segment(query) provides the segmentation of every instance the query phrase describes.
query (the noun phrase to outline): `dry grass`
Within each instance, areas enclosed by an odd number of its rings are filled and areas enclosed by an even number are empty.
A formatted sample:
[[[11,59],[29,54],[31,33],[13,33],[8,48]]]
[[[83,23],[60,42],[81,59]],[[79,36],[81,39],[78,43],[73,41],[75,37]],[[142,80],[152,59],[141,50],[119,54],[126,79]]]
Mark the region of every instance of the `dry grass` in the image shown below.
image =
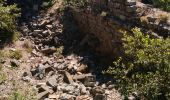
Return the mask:
[[[33,49],[32,43],[31,42],[27,40],[27,41],[24,42],[23,47],[24,48],[25,48],[28,53],[31,53]]]
[[[159,15],[158,13],[158,17],[160,21],[165,22],[169,19],[170,19],[169,17],[170,17],[169,15],[164,13],[160,13]]]
[[[2,84],[7,78],[6,74],[2,71],[0,71],[0,84]]]
[[[147,16],[142,16],[140,19],[141,22],[145,24],[148,24],[149,22]]]
[[[8,55],[7,56],[12,59],[17,59],[18,60],[22,58],[22,54],[20,50],[17,50],[13,51],[9,51]]]
[[[14,32],[13,36],[12,37],[12,41],[13,43],[19,40],[20,34],[19,32]]]
[[[0,50],[0,58],[6,58],[17,59],[18,60],[22,58],[22,54],[20,50],[8,51]]]
[[[35,91],[33,89],[29,89],[26,91],[21,90],[17,88],[16,87],[10,96],[9,96],[8,100],[37,100],[35,96]]]

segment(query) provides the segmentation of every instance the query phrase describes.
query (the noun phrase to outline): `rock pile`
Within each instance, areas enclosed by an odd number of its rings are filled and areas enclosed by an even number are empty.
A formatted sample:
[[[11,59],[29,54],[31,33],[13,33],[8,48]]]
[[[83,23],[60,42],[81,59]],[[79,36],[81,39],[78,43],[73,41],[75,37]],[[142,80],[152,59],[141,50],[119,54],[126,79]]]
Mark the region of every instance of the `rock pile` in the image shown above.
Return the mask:
[[[63,32],[63,26],[60,22],[59,17],[58,15],[46,15],[45,17],[41,17],[37,18],[28,24],[23,24],[22,28],[21,26],[21,31],[23,32],[23,36],[21,40],[30,39],[33,43],[34,47],[32,51],[28,61],[27,62],[31,67],[30,71],[26,72],[23,73],[22,78],[23,81],[32,83],[34,86],[36,83],[36,87],[38,91],[37,99],[42,100],[113,100],[111,94],[112,96],[113,87],[112,89],[111,84],[106,84],[100,85],[98,81],[97,83],[96,76],[91,73],[88,68],[87,62],[94,63],[91,61],[89,61],[88,57],[84,58],[80,56],[73,54],[69,54],[71,55],[64,56],[61,54],[56,56],[57,47],[62,46],[64,46],[63,45],[65,41],[60,37]],[[115,95],[118,96],[116,97],[121,100],[120,95]]]
[[[110,91],[109,85],[105,86],[99,86],[97,82],[96,81],[96,77],[87,71],[83,71],[88,69],[84,66],[87,66],[83,64],[80,64],[79,60],[81,60],[80,58],[78,59],[74,59],[77,57],[73,56],[68,56],[68,57],[61,59],[57,61],[54,59],[47,58],[46,62],[45,60],[38,64],[34,66],[33,65],[31,71],[30,69],[31,74],[27,74],[30,72],[24,72],[22,78],[23,81],[29,82],[34,79],[42,81],[36,84],[36,88],[38,89],[38,93],[39,93],[37,97],[40,100],[94,100],[109,100],[107,97],[105,90]],[[85,69],[83,70],[78,70],[80,69]]]

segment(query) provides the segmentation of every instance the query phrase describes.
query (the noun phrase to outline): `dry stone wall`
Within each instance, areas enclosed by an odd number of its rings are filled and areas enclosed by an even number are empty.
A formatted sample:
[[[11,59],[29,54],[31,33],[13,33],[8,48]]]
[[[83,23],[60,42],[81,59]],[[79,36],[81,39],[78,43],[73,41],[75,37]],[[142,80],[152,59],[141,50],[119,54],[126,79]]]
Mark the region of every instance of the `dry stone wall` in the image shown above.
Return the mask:
[[[72,7],[71,10],[75,19],[77,22],[81,31],[87,33],[91,33],[87,35],[92,35],[96,37],[99,41],[95,46],[96,51],[100,52],[105,55],[114,56],[112,55],[117,56],[122,54],[121,43],[122,31],[129,31],[133,28],[135,27],[139,27],[145,32],[152,35],[157,37],[162,36],[166,37],[170,35],[170,24],[169,13],[160,10],[144,4],[135,0],[93,0],[89,1],[89,6],[85,9],[79,9]]]

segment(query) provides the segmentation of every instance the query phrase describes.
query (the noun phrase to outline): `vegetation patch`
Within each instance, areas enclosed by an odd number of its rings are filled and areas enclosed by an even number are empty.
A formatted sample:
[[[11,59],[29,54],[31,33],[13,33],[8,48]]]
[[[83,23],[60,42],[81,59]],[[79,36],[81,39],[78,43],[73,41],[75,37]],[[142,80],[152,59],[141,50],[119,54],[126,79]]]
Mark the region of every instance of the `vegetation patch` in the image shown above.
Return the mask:
[[[20,34],[19,32],[14,32],[12,37],[12,41],[13,43],[19,40]]]
[[[19,15],[19,9],[15,6],[17,5],[6,5],[4,1],[5,0],[0,0],[0,15],[1,13],[0,20],[0,29],[11,31],[13,31],[14,28],[15,30],[15,25],[16,19]]]
[[[64,49],[64,48],[65,47],[61,46],[57,48],[56,49],[56,55],[58,56],[62,54]]]
[[[56,1],[54,0],[43,0],[43,2],[41,6],[43,9],[47,9],[51,7],[55,4]]]
[[[130,95],[133,95],[140,99],[145,100],[157,100],[161,99],[168,100],[170,99],[170,81],[169,83],[170,77],[170,38],[162,39],[164,38],[158,39],[154,39],[149,37],[149,35],[144,34],[137,28],[132,29],[133,35],[130,35],[126,33],[124,35],[123,42],[123,46],[125,50],[125,55],[114,62],[114,66],[110,67],[106,72],[112,74],[116,81],[117,86],[121,92],[122,93],[127,97]]]
[[[2,84],[7,78],[6,74],[2,71],[0,71],[0,84]]]
[[[162,14],[164,13],[158,15],[160,21],[163,22],[167,22],[168,19],[170,19],[170,16],[167,14]]]
[[[6,58],[17,59],[18,60],[22,58],[22,54],[20,50],[8,51],[1,50],[0,53],[0,58]]]
[[[9,51],[8,56],[8,57],[12,59],[17,59],[18,61],[21,57],[22,59],[22,54],[20,50],[16,50],[14,51]]]
[[[157,7],[164,9],[162,10],[170,11],[170,0],[152,0],[153,4]]]
[[[15,89],[9,98],[9,100],[36,100],[35,96],[34,98],[34,94],[33,90],[31,90],[24,92],[18,89]]]
[[[86,7],[89,1],[87,0],[64,0],[64,4],[67,5],[73,6],[76,7],[82,8]]]
[[[144,3],[149,4],[155,5],[154,6],[162,9],[166,11],[170,11],[170,0],[140,0]]]
[[[0,58],[4,58],[6,53],[2,50],[0,50]]]
[[[25,41],[23,45],[23,46],[29,54],[30,53],[33,51],[32,44],[30,41]]]

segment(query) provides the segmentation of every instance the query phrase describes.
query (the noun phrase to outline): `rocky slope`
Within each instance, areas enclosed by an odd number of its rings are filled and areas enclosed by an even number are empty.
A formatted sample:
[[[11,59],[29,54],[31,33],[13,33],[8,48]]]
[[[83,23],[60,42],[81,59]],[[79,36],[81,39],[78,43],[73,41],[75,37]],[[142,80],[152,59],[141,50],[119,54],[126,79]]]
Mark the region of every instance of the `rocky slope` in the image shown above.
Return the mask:
[[[22,33],[20,39],[16,43],[11,46],[7,47],[5,51],[14,51],[19,50],[23,57],[19,60],[9,58],[7,59],[3,59],[3,65],[2,69],[8,77],[4,82],[0,83],[0,100],[4,100],[9,98],[12,91],[16,88],[18,88],[28,96],[26,100],[31,100],[30,96],[31,97],[35,97],[39,100],[121,100],[122,98],[120,94],[116,91],[113,84],[114,80],[111,78],[107,78],[102,75],[100,66],[102,66],[100,62],[96,62],[98,58],[94,55],[92,51],[89,47],[89,43],[84,42],[84,35],[80,34],[78,27],[71,14],[68,10],[62,11],[61,10],[58,3],[48,11],[37,16],[32,18],[32,21],[22,24],[19,28],[20,32]],[[29,88],[33,88],[36,90],[35,94],[28,94]],[[11,69],[11,65],[13,68],[13,65],[17,65],[15,69]]]

